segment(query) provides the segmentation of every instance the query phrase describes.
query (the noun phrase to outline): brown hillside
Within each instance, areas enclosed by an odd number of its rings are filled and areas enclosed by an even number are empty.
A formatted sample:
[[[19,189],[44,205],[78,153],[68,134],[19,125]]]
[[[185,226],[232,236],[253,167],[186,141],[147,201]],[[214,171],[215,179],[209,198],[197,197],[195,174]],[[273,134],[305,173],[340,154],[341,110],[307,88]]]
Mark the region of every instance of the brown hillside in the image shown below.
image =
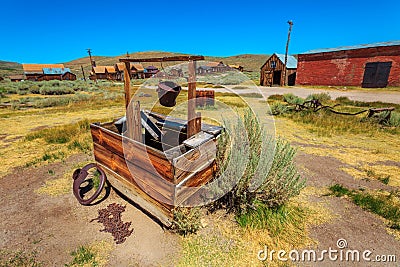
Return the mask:
[[[205,56],[206,61],[222,61],[226,64],[233,64],[242,65],[246,73],[253,79],[257,79],[259,76],[259,72],[260,68],[265,62],[268,59],[269,55],[262,55],[245,54],[226,57],[217,57]],[[65,66],[71,69],[73,73],[77,74],[78,78],[84,77],[82,75],[81,65],[83,67],[87,78],[91,70],[91,67],[89,57],[83,57],[64,63]],[[0,76],[6,77],[5,76],[17,74],[23,74],[22,65],[18,63],[0,61]],[[130,58],[137,58],[160,57],[178,55],[185,55],[181,53],[177,53],[157,51],[150,51],[148,52],[142,52],[130,53]],[[113,57],[109,56],[93,56],[92,58],[95,60],[97,65],[113,65],[118,62],[120,58],[126,57],[126,54]],[[159,68],[162,67],[160,63],[145,63],[144,66],[153,65]],[[164,67],[177,64],[173,62],[163,63]]]

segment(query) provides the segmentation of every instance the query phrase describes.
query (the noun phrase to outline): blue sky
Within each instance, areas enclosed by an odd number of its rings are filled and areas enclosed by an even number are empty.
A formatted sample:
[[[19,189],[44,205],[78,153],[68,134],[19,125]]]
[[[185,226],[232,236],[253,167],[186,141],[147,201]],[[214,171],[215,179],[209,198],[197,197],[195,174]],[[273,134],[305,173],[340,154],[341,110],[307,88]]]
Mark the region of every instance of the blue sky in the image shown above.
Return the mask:
[[[148,0],[144,1],[79,1],[75,0],[63,1],[23,1],[2,1],[0,19],[1,25],[0,60],[14,61],[22,63],[50,63],[63,62],[86,56],[86,48],[91,48],[94,55],[115,56],[128,52],[147,51],[166,51],[208,55],[223,56],[242,54],[261,54],[284,53],[287,35],[289,18],[294,22],[289,52],[295,54],[314,49],[396,40],[400,40],[400,1],[396,0],[379,1],[363,0],[312,1],[308,0],[266,1],[227,1],[223,0],[171,1]]]

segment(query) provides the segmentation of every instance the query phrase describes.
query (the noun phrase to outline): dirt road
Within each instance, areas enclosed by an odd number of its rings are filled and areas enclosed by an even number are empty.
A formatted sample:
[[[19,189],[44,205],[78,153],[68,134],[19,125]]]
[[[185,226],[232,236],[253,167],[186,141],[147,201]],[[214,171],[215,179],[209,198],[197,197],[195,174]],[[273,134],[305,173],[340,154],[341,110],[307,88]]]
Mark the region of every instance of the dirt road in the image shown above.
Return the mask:
[[[233,92],[239,94],[245,94],[261,92],[267,98],[272,95],[278,94],[283,95],[283,94],[292,93],[300,97],[304,98],[311,94],[322,93],[328,93],[333,100],[341,96],[345,96],[352,100],[355,100],[367,102],[379,101],[383,102],[390,103],[400,104],[400,91],[389,91],[384,89],[380,90],[367,90],[363,91],[359,90],[320,89],[305,88],[297,87],[284,88],[282,87],[276,87],[252,86],[254,87],[246,86],[250,89],[229,89],[231,88],[235,88],[235,86],[227,86],[227,88],[218,88],[212,89],[218,92]]]

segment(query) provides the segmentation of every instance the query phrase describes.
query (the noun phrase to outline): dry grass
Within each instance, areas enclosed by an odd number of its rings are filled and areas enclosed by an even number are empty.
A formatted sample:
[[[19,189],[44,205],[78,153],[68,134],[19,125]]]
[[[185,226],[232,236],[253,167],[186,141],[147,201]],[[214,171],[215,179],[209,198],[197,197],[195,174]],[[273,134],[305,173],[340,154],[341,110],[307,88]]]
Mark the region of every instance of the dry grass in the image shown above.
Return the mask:
[[[73,184],[72,176],[73,172],[78,168],[81,168],[90,163],[92,161],[88,161],[84,162],[81,162],[75,165],[69,170],[65,173],[64,173],[62,177],[57,177],[54,179],[49,180],[45,181],[45,184],[43,185],[35,191],[36,193],[41,194],[48,195],[53,197],[63,195],[72,192],[72,182]]]
[[[110,254],[114,247],[112,243],[102,240],[104,241],[97,241],[85,246],[81,246],[74,251],[71,252],[71,255],[73,258],[70,263],[64,265],[66,266],[81,267],[92,267],[94,266],[99,267],[106,266],[109,260]]]
[[[321,136],[315,133],[309,131],[309,125],[299,124],[289,119],[283,118],[276,119],[276,126],[277,134],[293,142],[299,143],[299,150],[309,154],[324,156],[331,156],[351,166],[345,170],[357,177],[365,176],[366,169],[370,168],[381,176],[389,174],[392,185],[399,186],[398,182],[400,173],[400,169],[385,162],[398,162],[400,157],[400,139],[395,135],[383,132],[372,135],[367,132],[355,134],[349,133],[337,134],[330,136]]]
[[[48,144],[45,140],[40,138],[29,141],[23,138],[27,135],[44,128],[60,127],[62,125],[69,125],[85,119],[93,121],[94,118],[99,121],[108,120],[111,116],[124,115],[124,109],[122,105],[117,106],[105,107],[99,107],[91,106],[80,109],[76,107],[66,107],[48,108],[44,110],[24,110],[19,111],[0,110],[0,136],[5,137],[0,140],[0,156],[4,159],[0,168],[0,176],[3,176],[9,172],[15,167],[28,165],[33,163],[47,154],[62,154],[66,157],[74,153],[74,149],[68,149],[68,147],[62,144]],[[75,139],[82,142],[90,136],[88,131],[85,136],[76,136]]]
[[[308,232],[309,225],[317,225],[326,222],[333,218],[324,203],[316,203],[310,202],[309,197],[321,193],[316,188],[308,187],[297,197],[292,200],[288,205],[288,211],[293,213],[300,220],[294,220],[288,221],[282,225],[282,230],[278,233],[270,231],[266,229],[256,229],[239,227],[232,216],[227,216],[224,212],[214,214],[206,218],[206,227],[196,235],[191,235],[182,239],[183,252],[180,260],[178,266],[263,266],[263,263],[257,259],[257,252],[266,246],[270,249],[280,250],[281,249],[288,251],[295,248],[301,248],[316,245],[316,242],[309,237]],[[280,262],[272,262],[269,266],[280,266]]]

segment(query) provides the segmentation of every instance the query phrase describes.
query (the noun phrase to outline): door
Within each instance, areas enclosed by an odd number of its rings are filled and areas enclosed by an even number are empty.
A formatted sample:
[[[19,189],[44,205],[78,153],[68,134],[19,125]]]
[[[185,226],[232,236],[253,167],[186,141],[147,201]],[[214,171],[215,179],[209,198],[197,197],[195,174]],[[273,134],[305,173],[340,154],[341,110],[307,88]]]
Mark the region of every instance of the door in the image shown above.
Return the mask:
[[[373,63],[368,63],[366,64],[362,86],[364,88],[383,88],[387,86],[388,84],[388,79],[390,74],[390,70],[392,65],[392,62],[371,62]]]
[[[273,85],[279,85],[279,86],[281,85],[281,81],[282,71],[274,71],[273,74]]]

